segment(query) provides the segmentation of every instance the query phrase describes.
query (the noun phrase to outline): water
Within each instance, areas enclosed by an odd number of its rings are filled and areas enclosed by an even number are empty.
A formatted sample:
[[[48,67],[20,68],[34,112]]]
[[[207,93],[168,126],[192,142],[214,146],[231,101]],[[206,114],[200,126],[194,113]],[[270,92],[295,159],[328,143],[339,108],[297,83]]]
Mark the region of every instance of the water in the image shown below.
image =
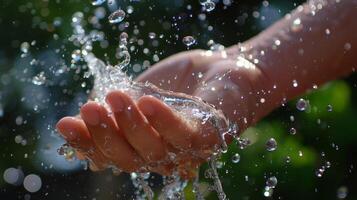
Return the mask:
[[[289,132],[291,135],[295,135],[297,132],[295,128],[293,127],[291,128],[290,128]]]
[[[270,138],[266,143],[266,147],[267,151],[268,151],[272,152],[270,151],[275,151],[277,148],[277,143],[275,139],[274,138]]]
[[[122,22],[124,19],[126,14],[125,13],[123,10],[120,9],[110,14],[108,18],[110,24],[111,23],[113,24]]]
[[[92,0],[92,5],[97,6],[102,4],[107,1],[105,0]]]
[[[185,36],[182,40],[183,44],[187,46],[188,47],[189,47],[195,44],[196,42],[195,38],[192,36]]]
[[[309,102],[306,100],[301,98],[301,99],[298,100],[296,104],[296,108],[300,111],[304,111],[308,109],[309,105]]]
[[[38,175],[34,174],[30,174],[26,176],[23,183],[25,189],[29,192],[34,193],[40,190],[42,186],[42,181],[40,177]]]
[[[215,4],[214,2],[210,0],[207,0],[201,3],[205,11],[210,12],[214,10],[216,5]]]
[[[266,186],[270,188],[275,188],[278,182],[277,178],[274,176],[270,177],[269,177],[266,182]]]
[[[92,52],[92,45],[100,38],[95,35],[86,34],[85,30],[82,24],[84,17],[83,13],[77,12],[72,17],[73,35],[69,38],[74,44],[80,48],[72,53],[72,63],[76,63],[80,61],[86,62],[89,69],[89,73],[94,77],[93,96],[94,100],[106,106],[105,97],[110,91],[117,90],[123,91],[131,96],[134,100],[138,100],[142,95],[151,95],[162,101],[187,120],[199,124],[204,124],[217,130],[217,133],[220,139],[220,144],[214,147],[214,154],[209,160],[209,164],[212,171],[212,180],[219,199],[222,200],[226,198],[217,170],[217,160],[219,156],[227,151],[227,145],[224,138],[226,134],[233,134],[237,133],[237,126],[230,122],[224,117],[223,113],[199,99],[182,93],[175,93],[160,89],[149,83],[138,83],[134,81],[121,70],[130,65],[130,54],[127,47],[129,38],[128,34],[124,32],[121,33],[119,39],[120,41],[115,56],[119,59],[118,63],[114,65],[106,64]],[[172,178],[174,181],[165,185],[163,190],[167,200],[178,196],[182,197],[184,188],[188,182],[180,179],[178,175],[174,173]],[[136,197],[144,197],[150,199],[154,199],[154,194],[147,182],[144,174],[132,173],[132,180],[137,189]],[[124,19],[125,13],[121,10],[117,10],[109,16],[110,23],[119,23]],[[73,150],[68,145],[64,145],[59,151],[60,154],[65,156],[66,160],[72,160]],[[197,41],[191,36],[187,36],[183,38],[183,43],[188,46],[192,45]],[[200,199],[200,193],[196,187],[196,197]],[[154,38],[153,33],[148,36]],[[195,183],[197,187],[198,181]]]
[[[235,163],[239,163],[240,159],[240,155],[237,153],[233,155],[232,158],[232,162]]]
[[[3,176],[4,181],[10,184],[18,186],[19,185],[21,185],[24,178],[24,174],[21,169],[11,168],[9,168],[5,170]]]

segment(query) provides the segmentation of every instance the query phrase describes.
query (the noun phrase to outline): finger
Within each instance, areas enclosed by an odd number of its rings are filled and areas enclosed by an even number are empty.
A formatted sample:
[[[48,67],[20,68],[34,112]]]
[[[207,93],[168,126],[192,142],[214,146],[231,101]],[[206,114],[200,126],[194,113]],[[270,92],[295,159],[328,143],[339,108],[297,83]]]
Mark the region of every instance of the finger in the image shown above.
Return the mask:
[[[107,110],[102,106],[94,102],[89,102],[84,105],[81,109],[81,115],[83,119],[86,124],[90,134],[95,144],[98,148],[108,159],[112,161],[114,165],[120,166],[122,170],[130,172],[138,170],[142,164],[142,160],[140,157],[120,133],[113,119],[109,114]]]
[[[87,128],[82,120],[77,118],[71,117],[65,117],[60,120],[56,125],[57,129],[70,145],[75,148],[80,157],[81,158],[85,157],[95,164],[97,170],[101,170],[105,168],[107,161],[104,156],[100,151],[93,151],[95,145],[94,144],[90,136]]]
[[[141,156],[148,162],[154,162],[165,159],[166,154],[166,150],[163,143],[162,139],[158,133],[153,129],[146,119],[139,110],[134,101],[127,95],[119,91],[109,92],[106,99],[112,110],[114,114],[117,123],[120,128],[128,141]]]
[[[138,101],[138,106],[143,113],[149,121],[152,126],[157,130],[164,139],[174,147],[181,149],[188,149],[192,148],[192,138],[195,132],[192,126],[185,122],[175,113],[167,106],[159,100],[154,97],[150,96],[144,96]]]
[[[168,106],[156,98],[151,96],[145,96],[139,99],[138,105],[140,109],[145,116],[149,121],[152,126],[156,129],[165,140],[173,146],[177,148],[185,150],[190,149],[199,150],[205,152],[197,152],[206,154],[207,149],[208,150],[212,151],[214,145],[218,143],[219,139],[215,129],[207,123],[203,125],[198,123],[198,125],[193,122],[186,121]]]

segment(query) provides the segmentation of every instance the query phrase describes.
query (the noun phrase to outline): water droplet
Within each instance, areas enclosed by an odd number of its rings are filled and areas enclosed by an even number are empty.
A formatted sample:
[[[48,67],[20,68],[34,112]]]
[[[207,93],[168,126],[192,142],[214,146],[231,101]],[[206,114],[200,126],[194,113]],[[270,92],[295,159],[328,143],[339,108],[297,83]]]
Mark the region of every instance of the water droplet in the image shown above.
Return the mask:
[[[291,28],[291,29],[293,32],[297,32],[303,29],[303,24],[302,26],[301,20],[300,18],[296,18],[293,22]]]
[[[265,187],[265,189],[263,193],[264,196],[267,197],[271,197],[273,194],[273,189],[269,187]]]
[[[275,188],[278,182],[277,178],[275,176],[271,176],[273,177],[268,178],[266,182],[266,186],[270,188]]]
[[[203,8],[208,12],[210,12],[214,10],[215,8],[215,3],[213,1],[209,0],[207,1],[203,4]]]
[[[291,135],[295,135],[297,132],[295,128],[293,127],[291,128],[290,128],[289,132]]]
[[[37,63],[36,59],[32,59],[30,62],[31,67],[32,66],[36,64]]]
[[[327,105],[327,110],[328,112],[332,112],[333,110],[333,109],[332,105],[328,104],[330,105]]]
[[[96,6],[99,5],[103,4],[106,0],[92,0],[92,5]]]
[[[124,20],[126,14],[125,13],[123,10],[120,9],[110,14],[109,18],[108,16],[109,23],[116,24],[114,23],[119,23]]]
[[[15,140],[14,138],[15,142],[15,143],[20,144],[22,142],[23,138],[21,135],[19,135],[15,136]]]
[[[295,118],[292,114],[290,117],[290,121],[293,122],[295,121]]]
[[[250,145],[251,143],[251,141],[247,138],[237,138],[238,146],[240,149],[244,149]]]
[[[24,174],[21,169],[11,168],[9,168],[5,170],[3,176],[4,181],[10,184],[15,185],[21,185],[22,182],[24,177]]]
[[[74,50],[71,55],[72,59],[72,63],[76,63],[80,61],[81,59],[81,51],[77,49],[78,50]]]
[[[240,160],[240,155],[237,153],[233,155],[232,158],[232,162],[234,163],[238,163]]]
[[[330,29],[325,29],[325,31],[326,35],[330,35],[331,34]]]
[[[303,152],[300,150],[298,153],[298,154],[301,158],[303,156]]]
[[[155,39],[156,37],[156,33],[152,32],[151,31],[148,35],[150,39]]]
[[[347,52],[348,51],[351,49],[352,45],[349,43],[345,43],[344,48]]]
[[[277,39],[277,40],[274,41],[274,44],[278,46],[281,44],[281,41]]]
[[[298,100],[296,104],[296,108],[300,111],[304,111],[309,107],[309,103],[308,101],[301,98],[301,99]]]
[[[42,85],[46,82],[46,78],[44,74],[44,72],[40,72],[40,73],[33,77],[32,82],[33,84],[38,85]]]
[[[327,161],[326,160],[325,167],[327,169],[331,167],[331,162]]]
[[[40,190],[42,186],[42,181],[40,177],[38,175],[34,174],[29,174],[31,175],[26,176],[23,183],[25,189],[30,192],[32,193],[36,192]]]
[[[217,169],[221,169],[223,167],[224,163],[220,161],[217,161],[216,163],[216,167]]]
[[[298,82],[295,80],[293,80],[293,87],[296,87],[294,88],[298,87]]]
[[[323,167],[320,168],[315,171],[316,176],[320,178],[322,177],[325,171],[325,168]]]
[[[23,42],[20,46],[20,48],[22,52],[22,53],[27,54],[29,51],[30,44],[27,42]]]
[[[277,147],[277,143],[275,139],[274,138],[270,138],[266,143],[266,147],[267,151],[268,151],[272,152],[270,151],[275,151]]]
[[[183,44],[184,44],[188,47],[189,47],[196,43],[196,41],[194,37],[190,36],[185,36],[182,40]]]
[[[67,144],[63,144],[57,151],[59,155],[65,156],[63,157],[68,161],[72,161],[76,159],[75,152],[75,151],[71,146]]]
[[[346,186],[342,186],[338,188],[337,193],[337,198],[340,199],[345,199],[347,197],[348,193],[348,188]]]
[[[21,125],[23,123],[23,119],[22,116],[17,116],[15,120],[16,125]]]

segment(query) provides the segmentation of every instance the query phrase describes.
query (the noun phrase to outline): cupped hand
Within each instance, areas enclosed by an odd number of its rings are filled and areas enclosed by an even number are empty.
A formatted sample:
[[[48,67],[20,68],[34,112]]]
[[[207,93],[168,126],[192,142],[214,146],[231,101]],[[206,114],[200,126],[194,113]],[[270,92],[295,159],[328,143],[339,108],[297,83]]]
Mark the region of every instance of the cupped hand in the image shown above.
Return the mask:
[[[91,170],[102,170],[109,166],[114,166],[126,172],[144,172],[149,171],[156,172],[163,175],[168,175],[177,170],[183,178],[192,178],[195,174],[196,168],[212,154],[213,148],[219,141],[218,135],[212,129],[208,128],[194,126],[185,120],[176,112],[159,100],[151,96],[143,96],[136,102],[128,95],[120,91],[114,91],[105,96],[109,109],[95,102],[87,102],[80,110],[80,118],[66,117],[60,120],[57,125],[58,130],[71,146],[75,148],[79,158],[86,158],[91,160]]]
[[[76,149],[79,158],[86,158],[91,160],[91,170],[101,170],[110,166],[114,166],[126,172],[156,172],[163,175],[168,175],[177,170],[183,178],[193,178],[200,164],[207,160],[217,147],[221,141],[218,136],[217,130],[206,124],[195,123],[183,118],[180,114],[153,96],[143,96],[136,101],[126,94],[119,91],[113,91],[107,94],[106,101],[109,106],[105,107],[95,102],[88,102],[80,109],[80,118],[66,117],[60,120],[57,125],[59,131],[72,147]],[[236,67],[236,60],[231,56],[227,57],[221,52],[214,53],[205,51],[195,50],[174,55],[160,62],[139,76],[136,81],[143,82],[147,81],[163,89],[199,97],[221,109],[229,118],[236,121],[241,129],[248,126],[251,121],[248,114],[252,112],[249,108],[253,96],[251,92],[251,78],[254,78],[257,71],[247,67]]]

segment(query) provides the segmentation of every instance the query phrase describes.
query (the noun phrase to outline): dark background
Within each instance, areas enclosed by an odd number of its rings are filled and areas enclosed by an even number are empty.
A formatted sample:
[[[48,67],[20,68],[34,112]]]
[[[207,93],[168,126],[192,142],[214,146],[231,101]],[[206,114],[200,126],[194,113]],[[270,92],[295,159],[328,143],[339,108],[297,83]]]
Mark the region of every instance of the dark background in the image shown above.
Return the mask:
[[[65,115],[75,115],[80,107],[86,100],[92,84],[92,79],[82,78],[86,68],[79,65],[71,66],[71,53],[76,48],[67,38],[73,33],[70,25],[72,13],[82,11],[88,20],[98,7],[92,6],[90,1],[70,0],[0,0],[0,176],[9,167],[21,168],[26,175],[32,173],[38,174],[42,180],[41,191],[31,194],[21,186],[11,186],[0,177],[0,199],[103,199],[130,199],[133,189],[127,175],[113,176],[110,171],[95,173],[83,170],[78,161],[68,162],[56,154],[57,148],[64,142],[58,136],[54,128],[56,121]],[[275,111],[256,126],[247,130],[242,136],[252,141],[252,145],[242,151],[232,144],[230,150],[222,159],[223,167],[219,170],[222,177],[224,188],[230,199],[265,199],[263,193],[266,179],[271,176],[277,176],[278,184],[271,199],[337,199],[337,192],[343,188],[348,188],[347,199],[356,199],[357,178],[355,173],[356,161],[357,121],[357,76],[355,74],[347,78],[331,82],[303,97],[310,101],[311,109],[307,113],[296,110],[294,101]],[[115,63],[115,50],[118,45],[118,38],[126,21],[129,25],[125,30],[132,39],[128,47],[135,46],[135,50],[131,52],[131,64],[127,69],[129,74],[135,75],[140,72],[132,70],[135,63],[143,71],[156,62],[154,55],[160,59],[187,49],[181,41],[184,36],[191,35],[195,37],[198,43],[191,48],[207,48],[207,42],[211,39],[226,46],[232,45],[250,38],[264,29],[303,2],[299,1],[271,0],[267,7],[257,0],[221,1],[216,4],[216,9],[209,13],[203,12],[198,0],[127,1],[122,0],[117,3],[125,11],[130,5],[135,10],[119,25],[110,25],[105,18],[100,20],[101,27],[95,27],[105,33],[105,40],[102,45],[96,44],[94,51],[100,58]],[[272,137],[278,141],[278,149],[272,153],[265,150],[265,142]],[[41,85],[33,85],[33,77],[41,72],[45,73],[46,81]],[[20,45],[24,42],[32,43],[27,56],[21,56]],[[328,160],[332,166],[326,170],[322,177],[317,177],[315,171],[325,165]],[[231,156],[238,152],[242,158],[238,164],[231,163]],[[151,182],[159,192],[160,177],[153,176]],[[15,143],[15,137],[21,135],[26,141],[25,145]],[[185,192],[189,200],[192,196],[190,183]],[[293,126],[297,131],[297,135],[290,135],[289,131]],[[153,31],[157,37],[151,40],[148,36]],[[206,14],[204,21],[199,19],[199,14]],[[208,180],[202,179],[202,185],[207,186]],[[88,23],[87,31],[95,28]],[[211,193],[208,198],[215,199],[215,194]],[[110,12],[107,7],[103,4],[108,16]],[[328,105],[332,106],[332,112],[328,112]],[[287,156],[291,158],[291,162],[286,162]],[[139,39],[143,41],[142,45],[138,44]],[[289,119],[295,117],[293,122]]]

